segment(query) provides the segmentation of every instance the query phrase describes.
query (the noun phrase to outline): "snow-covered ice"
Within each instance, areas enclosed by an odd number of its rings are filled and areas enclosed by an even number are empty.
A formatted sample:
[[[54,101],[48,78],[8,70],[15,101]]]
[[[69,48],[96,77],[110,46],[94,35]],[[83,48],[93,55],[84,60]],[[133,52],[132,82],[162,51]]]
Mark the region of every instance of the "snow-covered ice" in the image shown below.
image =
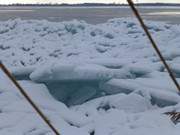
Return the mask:
[[[136,20],[132,18],[123,18],[119,19],[113,19],[103,24],[94,25],[88,24],[84,21],[54,22],[32,20],[28,21],[19,19],[0,22],[0,60],[10,69],[12,73],[27,92],[55,126],[62,135],[117,135],[121,134],[126,135],[157,135],[161,134],[168,135],[179,135],[180,129],[180,124],[174,125],[168,116],[163,113],[170,111],[180,111],[180,98],[179,94],[167,73]],[[54,134],[50,130],[37,115],[30,106],[3,73],[0,70],[0,135],[50,135]],[[171,67],[179,83],[180,81],[180,47],[179,42],[180,26],[167,24],[162,22],[155,22],[147,21],[148,28],[155,39],[165,58]]]

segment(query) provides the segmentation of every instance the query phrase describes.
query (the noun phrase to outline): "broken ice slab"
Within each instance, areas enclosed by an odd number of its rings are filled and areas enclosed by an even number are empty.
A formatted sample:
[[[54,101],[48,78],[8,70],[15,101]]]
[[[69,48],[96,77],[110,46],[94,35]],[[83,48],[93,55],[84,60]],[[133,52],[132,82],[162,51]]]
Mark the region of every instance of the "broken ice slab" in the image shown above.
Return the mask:
[[[30,74],[37,68],[34,66],[30,66],[26,67],[20,67],[16,68],[18,67],[10,69],[12,74],[13,74],[14,77],[18,80],[30,80],[29,75],[30,77]]]
[[[89,86],[85,86],[72,93],[69,97],[69,99],[67,103],[69,105],[74,105],[81,104],[87,101],[88,100],[89,100],[94,97],[97,93],[97,90],[94,88]]]
[[[177,92],[173,85],[174,84],[171,84],[170,80],[161,78],[162,79],[146,78],[139,78],[137,79],[113,79],[104,83],[101,83],[100,85],[100,89],[104,90],[106,93],[112,95],[110,94],[124,93],[128,93],[134,92],[138,93],[150,99],[153,104],[156,104],[160,106],[165,106],[172,105],[176,104],[180,102],[180,97]]]
[[[113,75],[112,71],[105,67],[99,65],[91,64],[84,64],[80,65],[74,64],[51,64],[53,65],[46,66],[42,68],[36,69],[30,76],[31,80],[35,81],[36,82],[59,82],[84,81],[105,81],[110,79],[114,76]]]

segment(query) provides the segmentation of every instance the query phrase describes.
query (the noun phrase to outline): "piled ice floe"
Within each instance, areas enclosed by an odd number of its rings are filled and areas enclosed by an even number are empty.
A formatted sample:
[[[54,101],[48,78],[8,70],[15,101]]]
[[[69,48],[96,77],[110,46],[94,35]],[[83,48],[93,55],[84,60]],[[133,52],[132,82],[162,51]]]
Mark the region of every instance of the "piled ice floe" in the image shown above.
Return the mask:
[[[167,115],[162,114],[167,111],[178,110],[179,105],[163,108],[162,109],[156,106],[153,106],[149,99],[136,93],[127,94],[119,94],[98,98],[78,106],[74,106],[68,109],[65,104],[57,101],[49,94],[47,87],[43,84],[38,84],[31,81],[20,81],[20,84],[25,88],[27,92],[33,99],[36,103],[47,116],[55,126],[62,135],[87,135],[91,134],[100,135],[104,134],[107,135],[114,135],[122,133],[126,135],[142,135],[146,133],[149,134],[154,133],[152,134],[178,135],[180,129],[179,124],[175,125],[171,122]],[[4,135],[25,135],[38,135],[42,134],[49,135],[54,135],[50,130],[37,115],[24,99],[22,96],[11,83],[10,81],[6,79],[4,74],[0,73],[0,79],[4,81],[0,81],[0,107],[1,111],[0,116],[0,133]]]
[[[38,116],[32,108],[26,101],[18,91],[12,84],[5,76],[1,71],[0,74],[0,111],[1,109],[0,116],[0,134],[7,135],[14,135],[12,134],[22,135],[26,134],[27,135],[52,134],[50,130],[48,128]],[[27,91],[27,92],[30,96],[43,111],[47,116],[47,117],[51,119],[58,129],[61,129],[61,133],[64,134],[69,135],[73,134],[82,135],[87,135],[89,134],[85,132],[77,127],[85,125],[85,124],[89,123],[90,120],[86,117],[68,109],[63,103],[59,102],[52,97],[49,93],[47,87],[43,84],[37,84],[31,81],[20,81],[20,83]],[[76,127],[73,127],[69,125],[74,125],[78,126]]]
[[[86,23],[82,21],[58,22],[38,21],[33,20],[33,21],[12,20],[5,22],[0,22],[0,52],[1,54],[0,59],[4,61],[7,65],[17,67],[21,66],[26,67],[32,65],[36,65],[51,61],[55,61],[60,59],[66,61],[66,59],[77,61],[80,59],[82,60],[98,58],[104,59],[109,58],[119,58],[127,63],[131,62],[144,61],[154,62],[158,61],[156,56],[141,28],[135,19],[128,18],[130,19],[119,19],[109,20],[107,23],[95,25],[91,25]],[[147,22],[149,29],[153,35],[156,39],[163,53],[169,61],[171,59],[176,59],[179,55],[179,47],[176,43],[180,41],[178,36],[180,32],[178,25],[171,25],[163,23],[157,22]]]
[[[35,21],[12,20],[5,22],[0,22],[0,58],[8,67],[38,105],[63,135],[117,135],[121,134],[128,135],[160,134],[169,135],[173,134],[178,135],[180,130],[179,124],[174,125],[167,116],[162,113],[173,110],[180,111],[180,97],[174,85],[171,81],[166,71],[159,60],[143,32],[136,21],[130,18],[108,20],[105,24],[91,25],[81,21],[61,22]],[[51,135],[51,132],[27,104],[22,96],[15,89],[1,72],[0,74],[0,134],[7,135],[15,134],[20,135],[38,135],[43,134]],[[180,26],[157,22],[147,22],[149,29],[153,35],[166,59],[172,68],[179,82],[180,72],[179,68],[180,58],[180,47],[179,43]]]
[[[97,63],[97,60],[86,61],[86,64],[80,63],[73,63],[73,61],[67,61],[63,65],[61,62],[44,65],[42,68],[36,68],[29,74],[29,78],[33,81],[39,83],[45,83],[51,93],[55,97],[59,100],[69,105],[81,104],[82,103],[93,98],[108,95],[123,93],[130,94],[128,93],[134,92],[138,93],[144,96],[150,100],[155,104],[162,106],[172,105],[176,104],[180,102],[180,98],[177,92],[176,88],[171,80],[168,76],[166,72],[158,71],[159,67],[153,69],[145,66],[136,64],[131,65],[125,64],[127,65],[121,65],[121,67],[111,68],[113,62],[109,63],[107,58],[106,65],[102,65],[105,63]],[[159,77],[154,77],[154,74],[159,74]]]

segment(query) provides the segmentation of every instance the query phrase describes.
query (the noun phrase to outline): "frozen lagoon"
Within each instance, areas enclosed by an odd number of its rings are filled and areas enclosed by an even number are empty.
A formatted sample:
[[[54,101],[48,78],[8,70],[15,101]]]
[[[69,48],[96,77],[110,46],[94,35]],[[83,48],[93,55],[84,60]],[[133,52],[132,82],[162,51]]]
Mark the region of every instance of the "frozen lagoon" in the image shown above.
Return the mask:
[[[132,13],[130,9],[126,7],[0,7],[0,21],[3,21],[11,19],[20,18],[26,20],[34,19],[38,19],[40,20],[45,19],[51,21],[57,21],[55,22],[62,21],[68,21],[74,19],[80,20],[84,20],[88,23],[94,24],[103,23],[110,19],[114,18],[131,17],[132,17]],[[179,24],[180,22],[180,7],[145,7],[147,8],[140,7],[139,9],[144,19],[158,21],[162,21]]]

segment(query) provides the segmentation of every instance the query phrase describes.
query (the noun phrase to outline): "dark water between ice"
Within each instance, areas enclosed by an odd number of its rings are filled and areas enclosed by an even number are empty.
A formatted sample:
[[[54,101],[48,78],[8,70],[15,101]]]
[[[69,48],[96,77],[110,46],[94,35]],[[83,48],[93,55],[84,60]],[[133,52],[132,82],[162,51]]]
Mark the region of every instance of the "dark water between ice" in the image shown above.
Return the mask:
[[[84,20],[89,23],[94,24],[103,23],[107,21],[109,19],[115,18],[128,17],[132,16],[132,13],[130,9],[126,7],[95,7],[91,8],[85,7],[81,8],[63,7],[0,7],[0,21],[4,21],[6,20],[18,18],[25,19],[46,19],[52,21],[66,21],[74,19],[83,20]],[[163,21],[180,24],[180,7],[162,7],[158,8],[150,7],[142,8],[142,7],[139,9],[144,18],[148,20]]]

